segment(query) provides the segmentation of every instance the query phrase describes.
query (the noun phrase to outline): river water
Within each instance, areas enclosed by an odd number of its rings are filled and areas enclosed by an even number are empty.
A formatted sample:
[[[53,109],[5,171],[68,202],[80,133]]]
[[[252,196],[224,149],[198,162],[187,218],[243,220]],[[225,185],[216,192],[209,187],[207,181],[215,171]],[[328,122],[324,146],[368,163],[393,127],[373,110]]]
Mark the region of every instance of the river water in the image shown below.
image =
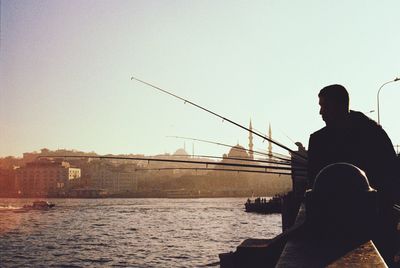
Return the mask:
[[[12,208],[18,208],[25,204],[30,204],[34,199],[0,199],[0,267],[198,267],[219,261],[218,254],[235,250],[236,246],[246,238],[271,238],[281,232],[281,214],[261,215],[244,212],[245,198],[219,198],[205,199],[48,199],[57,206],[47,211],[14,212]]]

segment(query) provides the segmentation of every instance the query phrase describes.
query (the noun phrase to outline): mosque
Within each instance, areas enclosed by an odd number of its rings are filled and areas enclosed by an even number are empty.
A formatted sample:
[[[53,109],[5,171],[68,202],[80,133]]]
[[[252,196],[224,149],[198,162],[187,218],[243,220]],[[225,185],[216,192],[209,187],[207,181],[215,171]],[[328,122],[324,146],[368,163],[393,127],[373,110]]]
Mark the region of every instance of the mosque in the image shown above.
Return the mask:
[[[227,162],[233,160],[227,160],[230,158],[243,159],[247,159],[254,160],[254,154],[253,133],[249,131],[248,141],[249,139],[248,149],[247,149],[238,143],[230,149],[228,153],[227,154],[223,154],[223,158],[222,162]],[[190,156],[187,152],[185,146],[183,147],[185,148],[180,148],[172,155],[181,158],[189,158]],[[267,154],[270,161],[272,158],[272,144],[269,140],[268,143]],[[271,141],[272,137],[272,133],[271,126],[269,123],[268,137]],[[252,121],[250,119],[249,128],[252,132],[253,128],[252,125]]]
[[[253,134],[254,133],[250,132],[249,133],[248,140],[249,138],[248,150],[246,149],[238,143],[233,147],[232,147],[228,153],[223,155],[224,160],[230,158],[249,159],[254,160],[254,149],[253,138]],[[270,161],[272,157],[272,144],[269,140],[268,143],[268,157]],[[269,124],[268,136],[271,141],[272,138],[272,134],[271,125]],[[253,128],[252,125],[252,121],[250,120],[249,128],[252,132]]]

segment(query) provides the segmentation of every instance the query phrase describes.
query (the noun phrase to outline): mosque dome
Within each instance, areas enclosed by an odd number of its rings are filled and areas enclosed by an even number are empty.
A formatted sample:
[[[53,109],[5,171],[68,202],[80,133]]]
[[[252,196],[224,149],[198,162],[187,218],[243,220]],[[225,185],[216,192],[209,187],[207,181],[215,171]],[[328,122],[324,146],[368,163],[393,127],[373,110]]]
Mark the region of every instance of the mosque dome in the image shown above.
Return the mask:
[[[189,154],[184,150],[186,149],[181,148],[177,150],[176,151],[173,155],[180,156],[189,156]]]
[[[229,152],[227,157],[230,158],[238,158],[247,159],[251,157],[248,154],[246,149],[242,146],[238,144],[237,145],[231,148]]]

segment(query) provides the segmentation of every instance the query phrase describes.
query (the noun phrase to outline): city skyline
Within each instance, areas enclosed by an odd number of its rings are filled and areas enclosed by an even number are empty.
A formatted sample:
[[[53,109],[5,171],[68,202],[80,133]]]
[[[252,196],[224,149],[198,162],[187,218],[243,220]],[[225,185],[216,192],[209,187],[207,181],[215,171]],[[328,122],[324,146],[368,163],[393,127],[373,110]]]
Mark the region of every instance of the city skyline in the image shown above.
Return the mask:
[[[318,1],[254,1],[250,4],[240,1],[31,1],[18,2],[2,0],[1,7],[0,157],[17,156],[44,148],[53,150],[64,148],[101,154],[138,154],[153,155],[173,152],[184,145],[184,140],[171,138],[166,136],[183,136],[248,147],[248,133],[184,103],[129,79],[134,76],[159,86],[212,110],[247,127],[251,118],[254,129],[267,135],[270,123],[273,138],[295,150],[294,142],[300,141],[307,147],[309,134],[321,128],[324,124],[318,113],[318,91],[324,86],[335,83],[343,84],[349,91],[352,109],[361,111],[377,120],[377,91],[382,84],[400,76],[399,37],[396,33],[400,20],[396,13],[400,6],[396,0],[383,3],[366,3],[362,1],[325,3]],[[400,97],[400,82],[387,84],[380,93],[380,121],[395,146],[400,143],[400,127],[398,123],[398,101]],[[227,149],[215,145],[186,141],[187,148],[194,146],[195,154],[222,155]],[[268,143],[254,137],[254,150],[267,150]],[[272,151],[288,154],[274,145]]]

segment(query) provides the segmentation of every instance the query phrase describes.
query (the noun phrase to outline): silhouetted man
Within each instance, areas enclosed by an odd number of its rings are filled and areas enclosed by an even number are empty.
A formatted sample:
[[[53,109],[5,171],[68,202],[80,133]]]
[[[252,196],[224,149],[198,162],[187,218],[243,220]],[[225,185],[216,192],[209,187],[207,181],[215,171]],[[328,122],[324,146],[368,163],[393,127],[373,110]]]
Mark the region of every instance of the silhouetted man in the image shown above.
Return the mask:
[[[347,91],[342,85],[331,85],[322,89],[319,94],[320,113],[327,126],[310,135],[309,141],[308,160],[308,171],[309,187],[312,187],[314,181],[316,176],[321,169],[330,164],[338,162],[345,162],[350,163],[364,170],[369,180],[371,186],[378,191],[381,227],[389,233],[379,235],[381,239],[375,241],[386,259],[393,256],[393,241],[390,241],[390,235],[393,240],[393,234],[397,224],[392,210],[393,204],[399,200],[400,190],[400,184],[397,167],[397,157],[390,139],[382,127],[362,113],[349,110],[349,96]],[[389,250],[387,246],[392,244]]]

